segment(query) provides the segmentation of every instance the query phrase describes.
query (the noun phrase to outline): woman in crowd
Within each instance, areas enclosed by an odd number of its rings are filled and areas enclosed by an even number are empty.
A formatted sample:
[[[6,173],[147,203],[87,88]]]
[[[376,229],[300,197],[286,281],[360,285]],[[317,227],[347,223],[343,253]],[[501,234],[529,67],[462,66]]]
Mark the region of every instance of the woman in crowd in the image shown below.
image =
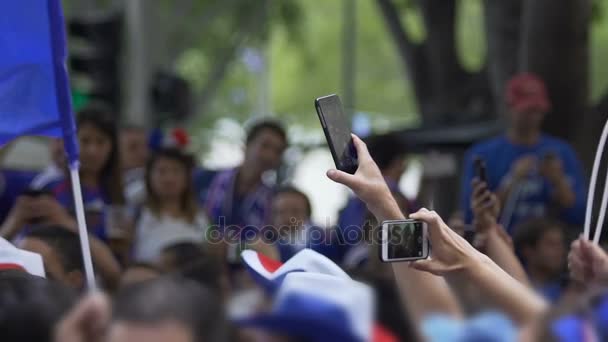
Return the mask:
[[[105,209],[110,206],[124,206],[125,202],[124,198],[117,140],[117,129],[114,123],[116,118],[111,109],[101,104],[93,104],[84,108],[78,113],[77,122],[80,151],[80,173],[82,192],[89,231],[99,238],[104,241],[108,241],[108,229],[106,221]],[[70,178],[66,175],[65,177],[47,185],[45,189],[50,191],[60,203],[74,214],[74,207]]]
[[[202,243],[205,239],[205,235],[208,224],[207,219],[197,205],[192,185],[193,159],[176,148],[167,148],[159,151],[149,160],[146,172],[146,181],[147,199],[137,224],[134,245],[134,259],[139,262],[157,262],[163,249],[168,246],[181,242],[191,242]]]

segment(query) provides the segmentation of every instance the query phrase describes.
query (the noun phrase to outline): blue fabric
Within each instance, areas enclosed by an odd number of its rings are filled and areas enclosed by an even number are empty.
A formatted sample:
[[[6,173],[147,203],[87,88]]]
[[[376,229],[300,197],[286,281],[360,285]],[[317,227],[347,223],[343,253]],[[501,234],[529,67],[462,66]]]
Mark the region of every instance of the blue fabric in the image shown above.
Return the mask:
[[[576,316],[570,315],[558,319],[551,324],[551,331],[552,335],[556,337],[557,341],[562,342],[574,342],[585,341],[585,324],[584,320]]]
[[[201,168],[197,168],[194,172],[194,186],[198,201],[203,205],[207,201],[207,197],[209,189],[213,180],[218,173],[218,171],[214,170],[209,170]]]
[[[64,137],[67,152],[71,163],[77,161],[78,154],[68,80],[65,64],[67,54],[63,16],[59,0],[21,0],[17,1],[3,1],[0,7],[0,75],[0,146],[21,135],[39,135],[57,137]]]
[[[426,341],[431,342],[507,342],[516,341],[518,332],[516,327],[504,314],[493,312],[488,312],[476,316],[465,321],[455,319],[451,317],[443,315],[431,315],[423,320],[421,329]]]
[[[465,223],[472,223],[472,212],[470,207],[471,187],[471,182],[474,176],[473,163],[474,158],[478,156],[484,159],[486,164],[488,185],[491,191],[496,191],[516,160],[527,155],[534,155],[540,160],[548,153],[554,153],[561,159],[564,171],[576,195],[576,200],[573,207],[559,210],[558,218],[572,225],[582,225],[584,221],[586,188],[582,167],[574,151],[566,142],[547,135],[542,135],[536,145],[532,146],[513,145],[504,135],[474,145],[465,155],[463,166],[464,167],[461,187],[461,208],[465,215]],[[525,190],[520,195],[507,230],[512,234],[512,228],[518,223],[526,219],[546,215],[551,206],[553,190],[547,180],[537,174],[529,177],[526,182]]]
[[[0,170],[0,221],[2,223],[12,208],[17,197],[23,193],[24,191],[28,189],[31,182],[37,174],[36,172],[32,171],[10,170]]]
[[[552,303],[557,303],[561,297],[563,290],[562,281],[554,281],[539,287],[536,287],[536,291],[541,295],[548,301]]]
[[[246,230],[250,231],[259,232],[264,226],[270,222],[270,213],[273,190],[268,186],[261,184],[253,191],[240,198],[236,198],[235,193],[235,179],[239,168],[219,172],[211,183],[207,196],[207,200],[205,206],[211,221],[215,224],[222,230],[229,226],[235,227],[240,235],[241,239],[245,239]]]
[[[284,298],[277,307],[273,308],[271,313],[258,315],[251,318],[236,321],[241,326],[251,326],[297,338],[303,338],[307,341],[314,342],[332,342],[337,341],[350,342],[364,342],[354,334],[350,321],[344,311],[339,305],[308,296],[297,294],[292,294]]]
[[[105,214],[105,209],[107,204],[109,204],[109,198],[101,188],[90,188],[83,185],[81,188],[88,231],[103,241],[108,240]],[[51,183],[44,189],[51,191],[54,196],[60,204],[70,212],[75,217],[75,208],[71,188],[71,182],[67,179],[62,179]]]

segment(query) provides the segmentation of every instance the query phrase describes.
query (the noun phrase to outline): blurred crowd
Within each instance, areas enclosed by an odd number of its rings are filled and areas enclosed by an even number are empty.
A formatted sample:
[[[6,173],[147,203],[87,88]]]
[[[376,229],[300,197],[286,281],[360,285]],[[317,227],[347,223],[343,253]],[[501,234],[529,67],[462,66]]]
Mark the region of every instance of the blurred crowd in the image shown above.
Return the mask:
[[[355,176],[330,170],[327,177],[353,190],[335,225],[327,228],[311,220],[314,205],[306,194],[290,183],[273,183],[264,175],[280,167],[289,138],[281,122],[271,119],[254,120],[247,128],[242,164],[227,170],[204,170],[187,150],[188,136],[180,130],[161,135],[136,126],[118,127],[112,109],[96,102],[78,112],[77,121],[83,198],[97,285],[102,291],[91,293],[87,288],[71,186],[61,140],[48,144],[52,161],[14,201],[0,227],[0,341],[442,341],[595,341],[608,338],[608,298],[601,288],[608,284],[608,256],[600,246],[579,238],[583,226],[588,178],[570,144],[541,132],[541,124],[551,106],[542,80],[532,74],[520,74],[511,79],[506,88],[507,119],[504,134],[471,146],[464,158],[459,212],[438,214],[422,208],[426,204],[405,196],[397,186],[408,164],[407,146],[393,136],[375,136],[362,141],[355,137],[360,166]],[[411,263],[383,263],[379,260],[378,227],[383,220],[412,216],[428,223],[432,258]],[[43,272],[32,266],[28,251],[42,256]],[[483,180],[475,170],[476,160],[484,164]]]

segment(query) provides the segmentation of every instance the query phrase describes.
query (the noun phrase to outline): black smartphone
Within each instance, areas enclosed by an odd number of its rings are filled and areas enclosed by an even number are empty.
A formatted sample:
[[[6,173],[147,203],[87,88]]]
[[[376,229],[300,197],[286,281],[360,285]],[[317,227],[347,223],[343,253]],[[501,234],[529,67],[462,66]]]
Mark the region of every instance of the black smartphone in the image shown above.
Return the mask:
[[[351,174],[355,173],[358,167],[358,161],[356,152],[351,135],[351,131],[349,127],[349,122],[344,112],[339,96],[333,94],[326,96],[320,97],[315,100],[315,106],[331,152],[337,169]]]
[[[477,157],[474,159],[474,163],[475,175],[480,181],[487,183],[487,179],[486,166],[485,162],[481,157]]]

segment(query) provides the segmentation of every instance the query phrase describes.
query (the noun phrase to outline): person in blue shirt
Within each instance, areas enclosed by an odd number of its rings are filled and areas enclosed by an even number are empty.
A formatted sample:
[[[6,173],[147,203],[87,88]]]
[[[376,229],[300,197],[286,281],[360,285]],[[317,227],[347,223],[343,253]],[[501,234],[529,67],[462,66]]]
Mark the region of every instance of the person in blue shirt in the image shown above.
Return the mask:
[[[77,133],[80,149],[80,173],[82,194],[88,228],[90,232],[103,241],[108,241],[108,227],[106,227],[106,209],[110,206],[125,207],[125,201],[119,155],[118,137],[113,110],[101,103],[93,103],[80,111],[77,116]],[[71,213],[75,213],[71,184],[68,175],[46,185],[44,190],[49,191],[61,205]]]
[[[541,132],[541,125],[546,113],[550,111],[550,104],[543,81],[533,74],[520,74],[513,77],[507,85],[506,98],[508,109],[507,128],[505,134],[474,145],[465,155],[463,166],[461,208],[465,215],[465,223],[471,223],[472,215],[470,206],[471,184],[474,174],[474,160],[479,157],[484,161],[487,169],[487,182],[489,190],[498,194],[502,208],[500,222],[511,235],[515,225],[528,219],[537,217],[552,216],[572,225],[582,225],[584,219],[586,190],[582,167],[572,147],[564,141]]]
[[[229,264],[240,268],[240,262],[238,249],[242,247],[240,243],[247,239],[255,239],[256,228],[260,228],[270,223],[273,192],[272,184],[267,184],[263,179],[263,174],[268,171],[277,169],[280,165],[283,153],[288,144],[287,135],[282,125],[277,121],[266,119],[257,122],[249,128],[245,143],[244,160],[240,166],[218,172],[212,180],[206,195],[205,210],[212,224],[211,231],[219,231],[227,244],[225,251]]]
[[[325,229],[312,223],[311,219],[312,207],[308,196],[296,188],[290,186],[286,186],[277,190],[272,201],[272,214],[273,228],[277,230],[277,234],[278,238],[274,244],[278,250],[280,261],[285,262],[304,248],[308,248],[316,251],[333,260],[337,260],[339,253],[337,241],[331,229]]]
[[[513,241],[516,253],[518,254],[522,262],[532,286],[537,292],[550,302],[554,303],[558,301],[566,289],[566,285],[564,281],[567,262],[566,235],[565,230],[559,222],[545,219],[534,219],[521,224],[516,227]]]

